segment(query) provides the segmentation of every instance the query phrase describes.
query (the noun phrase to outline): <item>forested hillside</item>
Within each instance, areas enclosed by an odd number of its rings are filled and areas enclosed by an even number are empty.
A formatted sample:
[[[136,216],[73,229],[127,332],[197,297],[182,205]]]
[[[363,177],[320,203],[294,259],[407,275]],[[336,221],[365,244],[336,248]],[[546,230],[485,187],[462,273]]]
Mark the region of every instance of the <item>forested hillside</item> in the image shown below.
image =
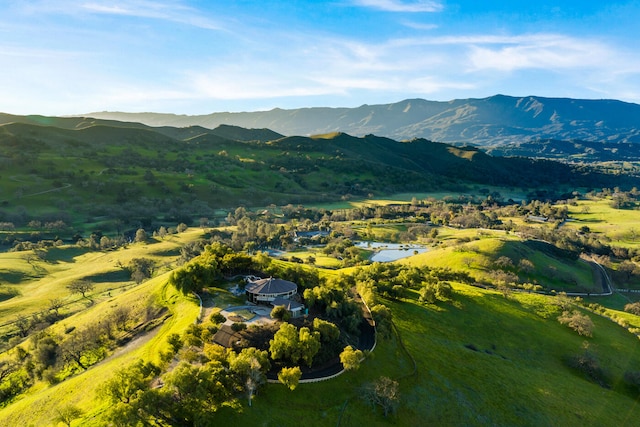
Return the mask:
[[[0,161],[2,165],[0,201],[0,221],[18,227],[35,220],[43,223],[90,224],[105,230],[134,229],[141,225],[147,227],[159,221],[184,222],[216,217],[220,208],[293,204],[414,191],[459,190],[475,184],[533,188],[561,194],[564,187],[607,188],[636,186],[636,177],[632,174],[618,175],[601,173],[592,168],[540,160],[492,157],[474,148],[452,146],[420,139],[402,142],[372,135],[356,137],[341,133],[310,137],[295,136],[285,137],[267,129],[246,129],[230,126],[221,126],[212,130],[198,127],[182,128],[165,127],[155,128],[140,124],[111,122],[92,119],[3,116],[4,124],[0,126]]]

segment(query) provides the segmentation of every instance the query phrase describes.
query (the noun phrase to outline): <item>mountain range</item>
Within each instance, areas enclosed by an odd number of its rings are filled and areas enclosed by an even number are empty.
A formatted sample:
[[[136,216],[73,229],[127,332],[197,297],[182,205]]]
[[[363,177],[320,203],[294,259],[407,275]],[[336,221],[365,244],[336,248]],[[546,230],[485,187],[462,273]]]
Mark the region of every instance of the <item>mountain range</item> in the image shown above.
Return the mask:
[[[373,134],[398,140],[409,140],[417,138],[456,144],[469,144],[484,147],[494,147],[540,140],[579,141],[613,144],[640,142],[640,105],[614,100],[588,100],[563,98],[495,96],[479,99],[462,99],[445,102],[411,99],[389,104],[364,105],[354,108],[330,108],[324,107],[289,109],[276,108],[268,111],[246,112],[220,112],[204,115],[177,115],[173,114],[102,112],[88,113],[83,116],[103,119],[143,123],[152,126],[167,126],[178,127],[199,126],[211,129],[223,124],[232,125],[248,128],[267,128],[283,135],[314,135],[335,132],[343,132],[355,136]]]

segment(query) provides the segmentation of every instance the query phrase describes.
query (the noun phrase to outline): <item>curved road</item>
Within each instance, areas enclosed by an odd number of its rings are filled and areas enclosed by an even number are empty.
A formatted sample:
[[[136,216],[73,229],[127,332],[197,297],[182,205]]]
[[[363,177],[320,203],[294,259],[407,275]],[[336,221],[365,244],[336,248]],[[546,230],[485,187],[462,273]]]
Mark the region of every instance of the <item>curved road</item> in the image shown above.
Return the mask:
[[[363,317],[360,327],[360,334],[357,349],[364,351],[371,351],[375,348],[376,342],[376,334],[375,323],[368,308],[358,293],[354,291],[355,301],[361,305]],[[336,357],[322,366],[311,369],[305,367],[301,367],[302,374],[300,380],[301,382],[305,380],[317,380],[328,379],[343,372],[344,368],[338,357]],[[267,375],[267,379],[274,382],[278,381],[277,376],[278,372],[272,369]]]

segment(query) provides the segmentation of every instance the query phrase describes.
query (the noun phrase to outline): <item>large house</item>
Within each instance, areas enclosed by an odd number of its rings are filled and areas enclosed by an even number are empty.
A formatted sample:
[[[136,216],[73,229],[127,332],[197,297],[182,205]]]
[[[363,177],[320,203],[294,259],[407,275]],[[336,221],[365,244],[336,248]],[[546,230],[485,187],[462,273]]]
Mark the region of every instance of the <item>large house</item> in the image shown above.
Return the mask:
[[[270,278],[260,279],[253,281],[249,281],[245,288],[245,291],[248,301],[252,303],[269,303],[278,298],[286,299],[290,299],[293,295],[297,294],[297,286],[295,283],[281,279]]]
[[[253,280],[248,282],[245,288],[246,297],[249,302],[257,304],[267,304],[273,306],[283,305],[291,315],[293,317],[298,317],[303,313],[304,305],[291,299],[297,294],[297,286],[295,283],[281,279],[271,278]]]

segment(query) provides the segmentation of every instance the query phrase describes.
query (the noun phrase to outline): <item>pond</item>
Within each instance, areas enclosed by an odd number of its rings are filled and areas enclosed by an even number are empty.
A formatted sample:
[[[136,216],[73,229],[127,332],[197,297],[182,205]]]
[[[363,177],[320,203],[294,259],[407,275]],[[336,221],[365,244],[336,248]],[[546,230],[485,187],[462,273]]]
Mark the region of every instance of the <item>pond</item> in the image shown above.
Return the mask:
[[[425,252],[429,249],[421,245],[374,242],[365,241],[363,242],[357,242],[356,246],[363,249],[374,250],[375,252],[370,258],[371,261],[376,262],[390,262]]]

